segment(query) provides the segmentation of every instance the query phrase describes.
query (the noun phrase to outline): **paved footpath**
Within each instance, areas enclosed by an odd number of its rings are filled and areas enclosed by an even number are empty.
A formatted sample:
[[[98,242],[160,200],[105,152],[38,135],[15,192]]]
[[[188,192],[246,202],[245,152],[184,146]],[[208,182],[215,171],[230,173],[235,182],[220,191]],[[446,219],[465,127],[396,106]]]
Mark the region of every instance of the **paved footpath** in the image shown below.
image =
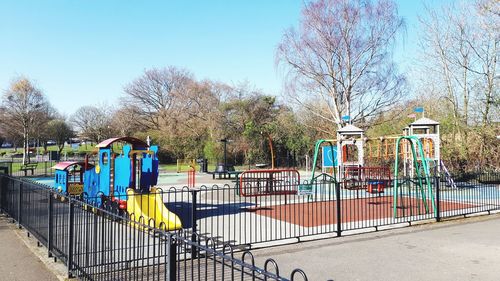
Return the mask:
[[[48,280],[46,281],[58,280],[56,277],[45,265],[25,244],[16,233],[17,230],[13,229],[13,226],[4,215],[0,215],[0,280],[3,281],[32,281]]]
[[[467,280],[500,281],[500,215],[491,215],[409,227],[401,229],[391,230],[295,244],[253,251],[256,256],[257,264],[262,265],[266,257],[271,257],[276,260],[280,268],[280,273],[289,274],[293,268],[301,268],[307,273],[309,280],[333,280],[337,281],[350,280],[396,280],[400,281],[411,280],[433,280],[446,281]]]

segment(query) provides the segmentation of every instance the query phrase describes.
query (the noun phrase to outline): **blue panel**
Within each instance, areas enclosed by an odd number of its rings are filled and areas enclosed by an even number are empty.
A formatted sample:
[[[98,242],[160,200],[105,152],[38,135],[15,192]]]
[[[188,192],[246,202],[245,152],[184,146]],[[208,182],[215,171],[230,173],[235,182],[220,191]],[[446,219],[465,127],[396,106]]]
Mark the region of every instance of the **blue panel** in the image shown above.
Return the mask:
[[[328,145],[329,146],[323,146],[322,149],[322,160],[323,158],[322,166],[325,167],[333,167],[338,166],[337,155],[337,148],[335,145],[333,148],[333,155],[332,154],[332,147]],[[332,155],[333,157],[333,159],[332,160]]]
[[[84,174],[84,193],[89,197],[96,197],[98,192],[99,192],[99,177],[96,172],[94,166],[94,168],[87,170]]]
[[[130,159],[126,153],[125,155],[121,155],[115,159],[114,174],[114,191],[115,195],[122,194],[126,194],[126,189],[130,187],[131,183],[131,163]]]
[[[153,160],[150,154],[144,154],[143,157],[142,162],[141,173],[140,182],[140,186],[142,191],[148,191],[152,184],[153,172]]]
[[[156,186],[157,185],[159,170],[159,162],[156,158],[155,160],[152,160],[152,173],[151,184],[152,186]]]
[[[152,173],[151,184],[152,186],[156,186],[157,184],[159,172],[159,161],[157,157],[158,147],[159,146],[153,145],[151,147],[150,145],[150,150],[154,152],[152,163]]]
[[[101,191],[105,195],[109,196],[110,190],[110,166],[111,156],[110,152],[111,152],[109,148],[102,148],[100,149],[99,150],[99,164],[100,168],[99,179],[99,191]],[[106,164],[103,162],[104,158],[107,158]],[[106,155],[106,157],[102,156]]]
[[[67,189],[67,172],[64,170],[56,170],[55,175],[55,182],[54,189],[58,191],[60,191],[59,190],[64,193]]]

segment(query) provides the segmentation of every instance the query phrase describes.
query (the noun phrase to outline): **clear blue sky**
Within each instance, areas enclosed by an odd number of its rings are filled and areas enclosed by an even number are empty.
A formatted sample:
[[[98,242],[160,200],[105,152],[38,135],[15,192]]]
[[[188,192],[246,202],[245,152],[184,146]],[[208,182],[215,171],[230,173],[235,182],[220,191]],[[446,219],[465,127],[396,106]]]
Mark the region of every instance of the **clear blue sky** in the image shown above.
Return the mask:
[[[24,75],[34,79],[55,107],[63,113],[70,114],[82,105],[101,103],[112,105],[117,103],[125,85],[140,75],[147,68],[173,65],[191,70],[198,79],[211,79],[229,83],[236,83],[246,80],[269,94],[279,94],[281,90],[281,80],[275,69],[274,60],[275,49],[285,29],[298,23],[303,2],[299,0],[207,1],[126,1],[122,0],[38,1],[13,0],[0,2],[0,89],[5,90],[14,76]],[[422,1],[399,0],[400,12],[407,24],[407,36],[397,44],[395,57],[402,70],[407,70],[416,48],[417,14],[424,12]],[[429,1],[430,7],[438,7],[443,1]]]

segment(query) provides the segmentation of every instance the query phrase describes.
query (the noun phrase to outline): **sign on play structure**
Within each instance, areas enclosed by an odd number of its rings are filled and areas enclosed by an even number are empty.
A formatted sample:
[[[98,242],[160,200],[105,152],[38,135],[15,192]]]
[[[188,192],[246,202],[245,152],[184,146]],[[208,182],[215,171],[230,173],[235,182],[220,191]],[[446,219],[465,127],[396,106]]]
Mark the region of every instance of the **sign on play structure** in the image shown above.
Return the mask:
[[[301,196],[304,195],[312,195],[313,193],[313,185],[311,184],[299,184],[298,188],[297,195]]]
[[[338,165],[337,160],[337,148],[335,145],[333,148],[333,155],[332,152],[332,146],[323,146],[322,149],[322,167],[325,168],[332,168],[337,166]]]

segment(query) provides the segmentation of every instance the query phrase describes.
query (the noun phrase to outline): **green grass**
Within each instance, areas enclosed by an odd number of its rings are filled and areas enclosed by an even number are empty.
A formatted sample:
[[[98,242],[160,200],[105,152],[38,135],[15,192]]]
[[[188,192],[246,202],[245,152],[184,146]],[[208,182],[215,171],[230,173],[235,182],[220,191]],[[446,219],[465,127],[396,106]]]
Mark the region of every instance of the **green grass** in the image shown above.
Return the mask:
[[[44,171],[47,167],[47,170],[51,169],[51,168],[55,163],[55,161],[50,161],[46,162],[40,162],[37,166],[35,170],[36,171]],[[22,163],[20,162],[12,162],[11,165],[11,173],[13,174],[21,171]],[[28,174],[31,174],[31,171],[29,171]],[[31,162],[34,163],[36,162]]]
[[[160,164],[160,169],[165,172],[177,172],[177,165],[175,164]],[[235,170],[238,171],[246,170],[248,169],[248,165],[244,165],[242,166],[235,166]],[[209,172],[213,172],[215,170],[216,166],[215,164],[209,164],[208,166],[208,170]],[[188,171],[189,167],[188,165],[183,165],[180,173],[184,173]],[[200,166],[196,164],[196,171],[200,171]]]
[[[78,149],[74,150],[71,146],[67,145],[62,149],[62,154],[71,152],[76,153],[76,152],[80,153],[90,153],[94,151],[96,146],[92,145],[84,145],[78,146]],[[23,152],[23,148],[22,147],[18,148],[16,153],[15,148],[0,148],[0,155],[4,155],[7,157],[9,157],[14,154],[22,154]],[[54,145],[52,145],[47,147],[47,151],[57,151],[59,150],[58,146]],[[44,151],[43,147],[38,149],[40,150],[38,151]]]

